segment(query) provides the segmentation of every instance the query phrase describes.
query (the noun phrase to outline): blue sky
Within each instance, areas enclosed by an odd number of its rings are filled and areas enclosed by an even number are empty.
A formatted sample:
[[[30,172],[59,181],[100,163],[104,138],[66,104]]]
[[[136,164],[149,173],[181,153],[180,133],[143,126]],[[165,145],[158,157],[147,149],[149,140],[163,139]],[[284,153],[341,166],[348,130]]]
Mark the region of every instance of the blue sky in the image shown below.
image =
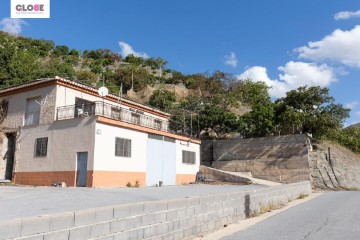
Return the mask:
[[[280,97],[287,91],[302,85],[318,85],[329,87],[337,101],[352,108],[351,118],[347,120],[347,124],[360,121],[360,2],[356,0],[339,1],[319,0],[278,0],[274,1],[262,0],[191,0],[153,0],[136,0],[126,1],[116,0],[99,1],[91,0],[85,1],[51,0],[51,19],[29,19],[9,21],[10,11],[10,0],[1,0],[0,5],[0,29],[35,38],[50,39],[59,45],[64,44],[77,49],[109,48],[116,52],[124,54],[134,53],[142,56],[161,57],[169,61],[169,67],[185,73],[195,73],[218,70],[229,72],[241,78],[251,77],[255,82],[261,80],[272,86],[271,93],[273,97]]]

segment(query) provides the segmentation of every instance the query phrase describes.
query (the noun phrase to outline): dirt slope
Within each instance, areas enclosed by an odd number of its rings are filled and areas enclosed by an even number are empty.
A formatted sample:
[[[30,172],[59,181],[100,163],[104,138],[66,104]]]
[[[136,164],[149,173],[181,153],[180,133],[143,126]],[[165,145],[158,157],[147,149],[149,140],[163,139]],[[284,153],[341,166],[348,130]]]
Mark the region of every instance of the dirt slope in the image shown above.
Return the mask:
[[[357,155],[345,148],[330,142],[323,142],[323,143],[314,145],[314,150],[309,153],[309,163],[311,172],[311,176],[312,184],[315,188],[330,189],[360,189],[360,155]],[[330,158],[329,156],[329,152],[328,148],[330,148]]]

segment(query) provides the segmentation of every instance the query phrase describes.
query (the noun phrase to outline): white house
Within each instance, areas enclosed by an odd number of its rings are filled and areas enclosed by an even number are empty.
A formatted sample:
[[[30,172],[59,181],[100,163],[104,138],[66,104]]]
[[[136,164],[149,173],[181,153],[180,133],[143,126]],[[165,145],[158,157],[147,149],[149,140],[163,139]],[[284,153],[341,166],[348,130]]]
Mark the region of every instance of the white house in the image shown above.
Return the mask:
[[[56,78],[42,79],[0,90],[0,98],[6,99],[3,108],[8,110],[0,125],[4,132],[0,138],[0,179],[4,178],[11,179],[15,184],[34,185],[49,185],[59,182],[66,182],[67,186],[84,186],[91,187],[124,186],[130,182],[133,186],[137,183],[141,186],[153,186],[158,184],[171,185],[193,182],[199,169],[200,156],[199,155],[200,141],[172,133],[169,128],[169,114],[133,101],[110,94],[103,98],[98,93],[98,89],[57,77]]]

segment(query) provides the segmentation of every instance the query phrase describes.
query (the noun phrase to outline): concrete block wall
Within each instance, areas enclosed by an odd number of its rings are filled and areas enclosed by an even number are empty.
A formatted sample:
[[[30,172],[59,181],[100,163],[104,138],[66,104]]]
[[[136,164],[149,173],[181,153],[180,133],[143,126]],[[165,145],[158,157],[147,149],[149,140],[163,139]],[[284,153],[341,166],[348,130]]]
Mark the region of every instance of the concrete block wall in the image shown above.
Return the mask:
[[[295,199],[301,194],[307,194],[311,193],[310,182],[303,182],[292,184],[246,191],[232,192],[224,194],[211,195],[168,200],[153,201],[83,210],[28,218],[0,221],[0,239],[30,240],[39,239],[43,240],[62,239],[70,240],[93,239],[111,240],[126,239],[190,239],[220,228],[227,224],[239,221],[249,217],[252,212],[259,211],[261,207],[270,203],[275,204],[286,203],[291,199]]]

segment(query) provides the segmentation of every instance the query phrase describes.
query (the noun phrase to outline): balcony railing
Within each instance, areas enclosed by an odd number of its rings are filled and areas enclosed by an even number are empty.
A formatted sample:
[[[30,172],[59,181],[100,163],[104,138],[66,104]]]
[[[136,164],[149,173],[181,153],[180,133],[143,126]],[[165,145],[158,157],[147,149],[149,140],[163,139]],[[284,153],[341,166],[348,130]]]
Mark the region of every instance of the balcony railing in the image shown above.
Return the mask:
[[[71,119],[75,118],[93,116],[101,116],[120,121],[134,124],[158,130],[162,131],[169,132],[169,125],[168,121],[166,121],[146,115],[141,111],[132,108],[128,109],[123,108],[119,106],[114,105],[102,102],[94,102],[93,104],[84,106],[71,105],[59,107],[57,109],[57,120]]]

